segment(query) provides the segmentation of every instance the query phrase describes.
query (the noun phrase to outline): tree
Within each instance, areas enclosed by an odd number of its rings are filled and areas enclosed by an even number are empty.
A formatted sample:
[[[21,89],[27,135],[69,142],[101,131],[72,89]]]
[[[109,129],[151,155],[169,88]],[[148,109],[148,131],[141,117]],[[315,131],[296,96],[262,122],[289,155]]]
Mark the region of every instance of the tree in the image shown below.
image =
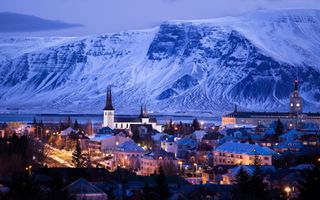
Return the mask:
[[[140,143],[142,140],[140,136],[140,134],[138,130],[137,129],[133,131],[132,136],[132,140],[136,143]]]
[[[155,180],[156,184],[155,189],[155,195],[156,199],[163,200],[167,200],[169,197],[169,191],[168,186],[166,180],[166,178],[161,166],[159,168],[159,174],[156,175]]]
[[[197,118],[195,118],[192,123],[192,126],[194,130],[201,130],[201,127],[199,121],[198,122]]]
[[[267,194],[266,185],[263,181],[264,181],[264,175],[262,169],[262,162],[260,158],[256,155],[253,161],[253,163],[254,171],[249,184],[251,188],[251,195],[250,199],[253,200],[263,200],[267,198]]]
[[[163,159],[161,164],[160,165],[163,172],[166,176],[176,176],[178,172],[177,167],[177,166],[173,161],[173,160],[169,158],[167,159]]]
[[[303,180],[299,182],[299,184],[298,188],[300,192],[298,199],[303,200],[313,200],[318,199],[319,194],[320,178],[320,162],[318,159],[317,162],[311,170],[307,170],[304,175],[303,178]]]
[[[248,143],[251,144],[255,144],[250,134],[248,137]]]
[[[251,178],[245,170],[241,167],[239,172],[236,177],[236,179],[234,184],[232,187],[232,199],[235,200],[249,200],[250,198],[249,194],[250,194],[251,191],[249,190],[251,189],[249,184],[250,182],[250,178]]]
[[[67,116],[67,120],[66,123],[68,127],[73,127],[72,121],[70,116]]]
[[[280,119],[279,117],[275,124],[275,130],[274,130],[277,137],[278,137],[283,134],[284,130],[284,126],[282,122],[281,123]]]
[[[73,163],[75,168],[84,168],[86,166],[86,162],[83,153],[82,155],[82,151],[81,149],[79,140],[77,140],[76,146],[72,154],[72,163]]]
[[[77,120],[75,120],[74,125],[74,130],[79,131],[80,127],[80,126]]]

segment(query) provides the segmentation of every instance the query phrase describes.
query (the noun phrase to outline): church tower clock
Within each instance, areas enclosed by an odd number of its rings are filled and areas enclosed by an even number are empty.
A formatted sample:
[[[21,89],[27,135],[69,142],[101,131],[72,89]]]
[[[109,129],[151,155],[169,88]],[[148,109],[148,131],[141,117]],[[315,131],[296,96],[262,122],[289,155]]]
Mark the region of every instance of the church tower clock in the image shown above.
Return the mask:
[[[290,98],[290,113],[302,113],[302,97],[299,96],[298,84],[298,80],[295,80],[294,85],[294,91]]]

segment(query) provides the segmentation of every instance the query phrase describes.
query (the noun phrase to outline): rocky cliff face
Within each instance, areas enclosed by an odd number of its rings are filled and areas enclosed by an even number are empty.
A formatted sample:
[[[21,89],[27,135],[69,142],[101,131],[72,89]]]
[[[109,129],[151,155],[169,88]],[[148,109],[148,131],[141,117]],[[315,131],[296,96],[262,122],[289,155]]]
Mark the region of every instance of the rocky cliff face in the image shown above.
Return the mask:
[[[318,111],[320,106],[320,73],[318,65],[320,57],[320,10],[281,10],[277,11],[262,11],[248,14],[243,17],[196,21],[176,21],[166,22],[153,29],[142,31],[134,31],[78,38],[0,38],[0,103],[2,111],[13,108],[22,109],[26,112],[47,112],[62,113],[66,112],[83,113],[100,113],[104,103],[107,85],[112,85],[115,108],[120,113],[137,112],[141,103],[147,103],[151,110],[158,112],[209,112],[218,113],[232,109],[232,104],[238,104],[243,109],[262,111],[269,110],[288,110],[289,95],[293,89],[293,80],[297,78],[301,81],[301,93],[307,111]]]

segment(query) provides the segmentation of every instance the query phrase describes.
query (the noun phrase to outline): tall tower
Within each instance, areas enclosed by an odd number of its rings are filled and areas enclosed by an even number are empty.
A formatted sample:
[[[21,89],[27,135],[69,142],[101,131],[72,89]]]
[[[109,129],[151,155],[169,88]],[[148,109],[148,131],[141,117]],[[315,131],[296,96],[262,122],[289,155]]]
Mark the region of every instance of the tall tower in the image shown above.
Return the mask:
[[[111,87],[108,87],[107,91],[106,104],[103,110],[104,115],[103,118],[103,127],[108,127],[112,129],[114,129],[114,111],[115,111],[112,105],[112,98]]]
[[[143,105],[141,105],[141,109],[139,118],[141,119],[142,123],[149,123],[149,118],[146,103],[143,107]]]
[[[302,113],[302,97],[299,96],[298,84],[298,80],[295,80],[294,85],[294,89],[293,93],[290,98],[290,113]]]

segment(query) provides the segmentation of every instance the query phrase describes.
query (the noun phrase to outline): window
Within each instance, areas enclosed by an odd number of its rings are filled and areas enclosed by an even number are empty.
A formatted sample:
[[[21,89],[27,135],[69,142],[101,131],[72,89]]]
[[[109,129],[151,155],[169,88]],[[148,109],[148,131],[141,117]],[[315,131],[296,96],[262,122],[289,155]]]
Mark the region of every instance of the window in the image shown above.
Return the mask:
[[[293,107],[293,103],[289,104],[292,106],[290,107]]]
[[[269,157],[264,157],[264,160],[269,160]]]
[[[298,107],[300,107],[300,104],[298,103],[295,105]]]

